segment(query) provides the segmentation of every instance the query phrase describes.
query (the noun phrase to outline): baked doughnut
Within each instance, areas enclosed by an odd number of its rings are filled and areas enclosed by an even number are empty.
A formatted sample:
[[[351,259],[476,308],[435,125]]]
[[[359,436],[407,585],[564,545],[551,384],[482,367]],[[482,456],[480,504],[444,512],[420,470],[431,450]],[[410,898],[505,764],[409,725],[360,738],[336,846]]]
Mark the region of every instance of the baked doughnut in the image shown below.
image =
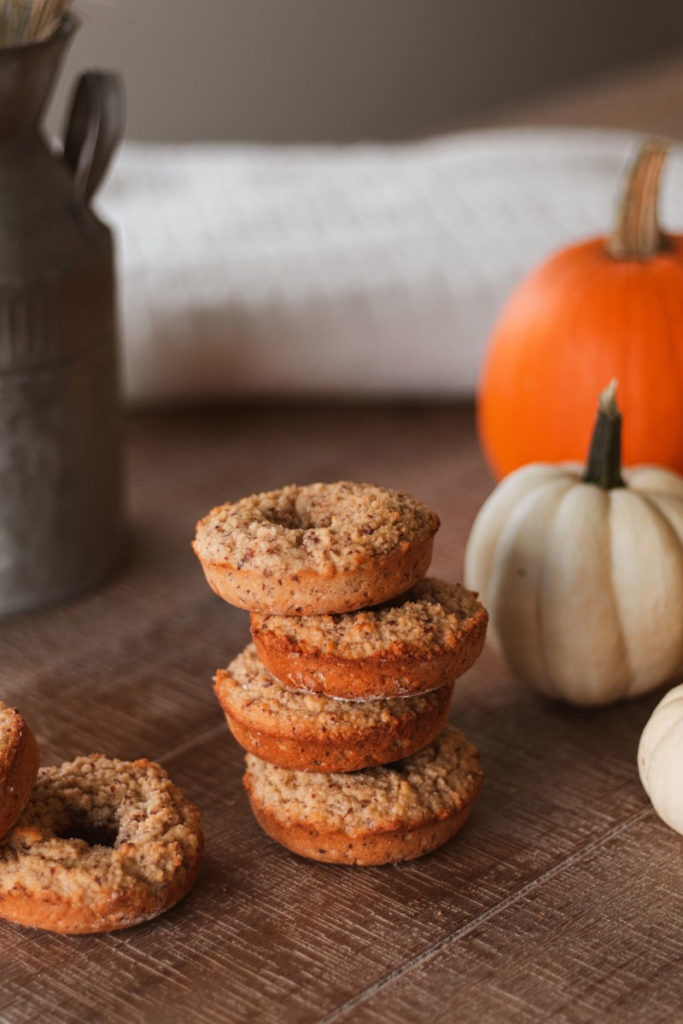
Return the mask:
[[[435,849],[455,834],[464,822],[483,781],[477,751],[458,730],[448,725],[431,745],[399,762],[350,774],[330,774],[298,772],[277,767],[250,754],[246,755],[247,770],[243,780],[253,811],[262,829],[279,843],[301,856],[338,864],[375,865],[415,858]]]
[[[340,482],[330,484],[292,485],[216,507],[198,524],[193,548],[214,591],[231,604],[250,610],[292,615],[346,611],[380,603],[409,588],[427,571],[431,558],[434,535],[440,520],[426,505],[404,493],[364,484]]]
[[[39,752],[35,738],[18,711],[0,702],[0,839],[11,828],[23,810],[31,794],[37,776],[39,763]]]
[[[340,700],[316,694],[288,690],[264,668],[252,643],[231,664],[226,671],[218,670],[215,679],[215,691],[234,737],[245,749],[281,767],[317,772],[347,772],[390,762],[415,752],[433,740],[440,731],[447,718],[452,690],[452,683],[426,695],[365,702]]]
[[[489,615],[473,593],[459,585],[427,577],[401,596],[376,608],[334,615],[291,616],[251,614],[251,631],[259,655],[268,670],[288,686],[350,699],[399,696],[425,692],[443,686],[470,668],[482,651]]]
[[[184,896],[197,876],[203,845],[198,808],[185,799],[160,766],[147,760],[127,762],[92,754],[55,767],[42,768],[32,795],[19,821],[0,844],[0,918],[54,932],[74,934],[110,931],[141,923],[165,911]]]

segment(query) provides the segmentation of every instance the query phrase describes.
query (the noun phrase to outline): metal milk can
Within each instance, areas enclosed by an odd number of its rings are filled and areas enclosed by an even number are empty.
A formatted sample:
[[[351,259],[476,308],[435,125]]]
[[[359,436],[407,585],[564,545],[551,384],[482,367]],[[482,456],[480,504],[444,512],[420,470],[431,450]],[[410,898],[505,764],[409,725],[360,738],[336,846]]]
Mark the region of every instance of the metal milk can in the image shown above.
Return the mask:
[[[114,74],[89,72],[82,76],[75,92],[65,134],[63,155],[49,149],[38,125],[62,57],[78,23],[69,16],[46,42],[0,49],[0,615],[37,607],[82,592],[102,580],[121,558],[125,542],[123,499],[121,422],[118,393],[114,272],[111,232],[94,215],[89,204],[123,131],[122,84]]]

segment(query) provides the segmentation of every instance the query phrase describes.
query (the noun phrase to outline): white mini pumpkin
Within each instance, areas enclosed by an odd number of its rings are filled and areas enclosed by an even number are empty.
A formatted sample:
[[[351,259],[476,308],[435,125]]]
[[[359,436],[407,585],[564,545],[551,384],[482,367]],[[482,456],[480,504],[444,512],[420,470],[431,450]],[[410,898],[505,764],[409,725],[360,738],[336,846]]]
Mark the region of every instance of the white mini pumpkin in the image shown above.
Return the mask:
[[[655,708],[642,733],[639,745],[637,759],[640,778],[656,812],[665,823],[683,835],[683,685],[678,685],[668,692]]]
[[[488,636],[516,675],[543,693],[580,705],[599,705],[647,691],[683,672],[683,477],[658,467],[640,467],[619,473],[620,419],[612,387],[603,393],[586,472],[576,465],[531,464],[508,475],[483,505],[473,525],[465,553],[465,584],[478,592],[490,615]]]

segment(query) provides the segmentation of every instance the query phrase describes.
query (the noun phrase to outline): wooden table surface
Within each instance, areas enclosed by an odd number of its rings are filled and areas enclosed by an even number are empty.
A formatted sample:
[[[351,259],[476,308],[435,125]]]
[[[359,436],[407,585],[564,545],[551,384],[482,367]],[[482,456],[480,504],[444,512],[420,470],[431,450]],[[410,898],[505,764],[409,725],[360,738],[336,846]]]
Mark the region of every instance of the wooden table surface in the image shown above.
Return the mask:
[[[265,837],[252,818],[241,786],[242,758],[212,693],[212,673],[229,662],[248,640],[248,615],[223,603],[209,591],[189,545],[196,519],[221,501],[292,482],[353,478],[406,489],[432,505],[443,518],[431,571],[454,581],[461,577],[463,548],[472,518],[492,485],[478,452],[471,409],[364,406],[137,415],[128,422],[132,555],[115,581],[84,599],[0,624],[1,699],[22,709],[39,740],[44,764],[91,752],[157,759],[202,811],[207,847],[198,882],[183,902],[155,922],[105,936],[61,937],[0,922],[0,1021],[152,1021],[335,1024],[394,1022],[683,1021],[682,839],[657,819],[638,781],[635,759],[639,733],[661,693],[593,712],[572,709],[525,692],[489,651],[456,686],[451,719],[480,747],[485,783],[464,830],[441,850],[416,862],[378,868],[335,867],[301,860]]]

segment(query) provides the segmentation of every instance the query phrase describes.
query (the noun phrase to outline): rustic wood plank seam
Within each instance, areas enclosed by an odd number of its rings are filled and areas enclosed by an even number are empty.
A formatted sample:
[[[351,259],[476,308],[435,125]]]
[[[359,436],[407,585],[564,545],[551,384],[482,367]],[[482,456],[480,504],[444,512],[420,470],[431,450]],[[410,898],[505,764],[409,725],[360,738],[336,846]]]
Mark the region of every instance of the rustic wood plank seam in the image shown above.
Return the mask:
[[[493,918],[549,879],[594,853],[626,830],[637,824],[651,813],[651,808],[646,807],[630,817],[627,821],[615,826],[601,836],[595,838],[579,851],[574,852],[504,899],[469,922],[411,958],[324,1016],[316,1020],[314,1024],[333,1024],[345,1013],[356,1008],[374,996],[390,983],[432,958],[448,945],[459,940]]]
[[[231,741],[232,737],[224,719],[220,723],[202,732],[198,735],[174,747],[169,751],[162,754],[159,758],[160,762],[167,763],[184,754],[191,752],[194,748],[202,745],[220,734],[225,733],[227,739]]]

